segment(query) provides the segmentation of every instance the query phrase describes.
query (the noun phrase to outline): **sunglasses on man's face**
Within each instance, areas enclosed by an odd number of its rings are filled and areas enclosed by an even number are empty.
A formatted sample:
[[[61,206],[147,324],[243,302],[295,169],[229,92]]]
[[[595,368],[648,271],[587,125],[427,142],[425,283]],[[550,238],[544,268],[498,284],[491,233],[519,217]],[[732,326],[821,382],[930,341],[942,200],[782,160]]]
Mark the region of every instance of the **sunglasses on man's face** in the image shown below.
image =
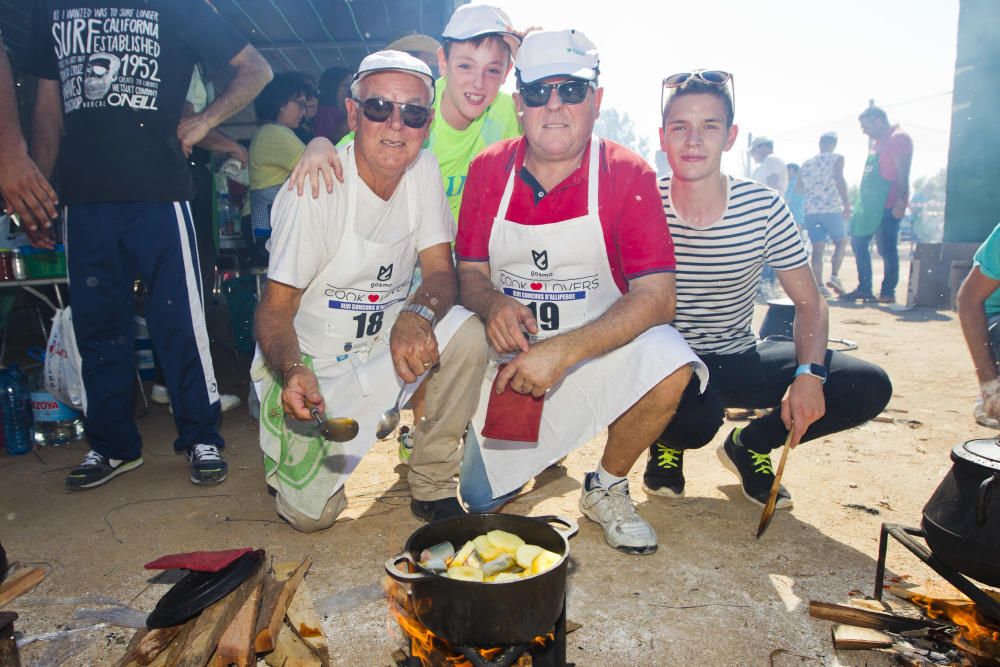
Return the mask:
[[[373,97],[362,101],[355,99],[360,105],[365,118],[375,123],[383,123],[390,119],[396,107],[400,109],[400,118],[405,126],[415,129],[420,129],[426,126],[430,118],[430,109],[422,106],[395,102],[379,97]]]
[[[733,105],[735,109],[735,92],[732,74],[721,70],[696,70],[692,72],[685,72],[674,74],[663,79],[661,93],[661,110],[665,108],[668,91],[682,86],[690,80],[694,79],[702,83],[713,86],[723,88],[728,84]]]
[[[526,106],[534,108],[544,106],[549,102],[553,89],[557,92],[560,102],[567,105],[574,105],[582,103],[586,97],[588,90],[591,86],[589,82],[573,79],[556,84],[550,83],[543,83],[521,84],[518,91],[522,100]]]

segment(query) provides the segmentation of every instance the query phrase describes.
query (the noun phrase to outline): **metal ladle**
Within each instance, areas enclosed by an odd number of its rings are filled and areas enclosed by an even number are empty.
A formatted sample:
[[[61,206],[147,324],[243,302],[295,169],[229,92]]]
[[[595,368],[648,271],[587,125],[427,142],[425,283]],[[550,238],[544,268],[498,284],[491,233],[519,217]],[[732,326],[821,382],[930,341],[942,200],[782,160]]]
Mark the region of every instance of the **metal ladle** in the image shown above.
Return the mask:
[[[377,423],[376,432],[376,437],[381,440],[389,436],[395,430],[399,423],[400,419],[400,413],[399,404],[407,385],[404,384],[401,388],[392,407],[386,410],[380,417]]]
[[[399,391],[392,407],[386,410],[380,417],[376,427],[376,437],[381,440],[389,436],[395,429],[398,425],[400,420],[400,411],[399,404],[407,386],[405,383]],[[425,374],[437,371],[440,367],[440,363],[435,363],[424,370]]]
[[[354,439],[359,434],[359,426],[356,420],[344,417],[323,419],[317,406],[311,408],[310,412],[317,424],[321,435],[326,440],[336,442],[347,442]]]

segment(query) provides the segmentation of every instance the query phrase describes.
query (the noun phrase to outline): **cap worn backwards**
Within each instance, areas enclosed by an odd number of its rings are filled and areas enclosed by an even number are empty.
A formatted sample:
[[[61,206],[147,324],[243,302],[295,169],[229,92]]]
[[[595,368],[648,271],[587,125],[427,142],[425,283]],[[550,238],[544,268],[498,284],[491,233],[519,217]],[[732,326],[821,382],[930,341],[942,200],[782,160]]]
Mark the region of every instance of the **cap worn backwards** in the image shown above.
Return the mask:
[[[499,8],[488,5],[464,5],[456,9],[444,30],[442,35],[445,40],[456,41],[466,41],[484,35],[495,34],[501,37],[510,49],[512,57],[516,57],[521,41],[513,29],[508,15]]]

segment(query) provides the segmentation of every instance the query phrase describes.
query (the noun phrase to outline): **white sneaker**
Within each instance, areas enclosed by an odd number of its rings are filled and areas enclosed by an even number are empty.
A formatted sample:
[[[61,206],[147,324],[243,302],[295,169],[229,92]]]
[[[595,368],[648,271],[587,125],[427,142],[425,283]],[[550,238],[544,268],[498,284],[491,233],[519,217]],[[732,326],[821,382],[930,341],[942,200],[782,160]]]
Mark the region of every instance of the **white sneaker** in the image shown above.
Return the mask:
[[[976,401],[973,412],[974,418],[979,425],[989,428],[996,429],[1000,429],[1000,420],[987,415],[982,398],[978,398]]]
[[[242,403],[241,399],[238,396],[229,394],[219,394],[221,412],[227,412],[239,407]],[[166,401],[170,414],[173,414],[172,405],[169,404],[169,399]],[[154,398],[154,402],[161,402],[163,401],[158,401]],[[154,397],[156,387],[154,384]]]
[[[227,412],[239,407],[242,403],[241,399],[238,396],[229,394],[220,394],[220,408],[222,412]]]
[[[167,388],[166,386],[160,384],[154,383],[151,390],[150,399],[153,402],[158,404],[169,405],[170,399]]]
[[[827,287],[832,288],[837,295],[843,295],[847,293],[847,291],[840,279],[837,275],[831,275],[829,279],[826,284]]]
[[[586,474],[583,492],[579,504],[580,511],[588,518],[602,526],[607,543],[614,548],[625,553],[640,555],[654,553],[657,549],[657,539],[654,529],[639,516],[629,494],[628,480],[623,480],[607,488],[592,486],[592,481],[596,473],[591,472]]]

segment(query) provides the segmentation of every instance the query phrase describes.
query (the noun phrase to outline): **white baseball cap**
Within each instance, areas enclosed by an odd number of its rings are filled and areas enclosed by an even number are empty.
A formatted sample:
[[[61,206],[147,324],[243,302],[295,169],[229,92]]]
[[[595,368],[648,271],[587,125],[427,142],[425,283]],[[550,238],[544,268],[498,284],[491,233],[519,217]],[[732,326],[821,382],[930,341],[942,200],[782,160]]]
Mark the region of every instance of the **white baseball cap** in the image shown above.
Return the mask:
[[[366,56],[361,62],[352,80],[351,91],[352,96],[357,96],[360,81],[367,76],[374,73],[385,71],[396,71],[417,76],[424,81],[433,101],[434,93],[434,78],[428,65],[419,59],[401,51],[391,50],[382,50]]]
[[[464,5],[455,10],[442,34],[444,40],[459,41],[466,41],[482,35],[495,34],[501,36],[510,49],[513,58],[517,55],[521,40],[514,32],[509,16],[499,8],[488,5]]]
[[[548,77],[560,75],[591,81],[596,80],[599,72],[599,56],[596,45],[582,32],[570,29],[555,31],[537,31],[527,34],[522,43],[516,65],[520,80],[525,83],[531,83]]]
[[[828,131],[823,133],[820,137],[820,141],[832,141],[836,142],[838,140],[838,136],[836,132],[832,131]]]

